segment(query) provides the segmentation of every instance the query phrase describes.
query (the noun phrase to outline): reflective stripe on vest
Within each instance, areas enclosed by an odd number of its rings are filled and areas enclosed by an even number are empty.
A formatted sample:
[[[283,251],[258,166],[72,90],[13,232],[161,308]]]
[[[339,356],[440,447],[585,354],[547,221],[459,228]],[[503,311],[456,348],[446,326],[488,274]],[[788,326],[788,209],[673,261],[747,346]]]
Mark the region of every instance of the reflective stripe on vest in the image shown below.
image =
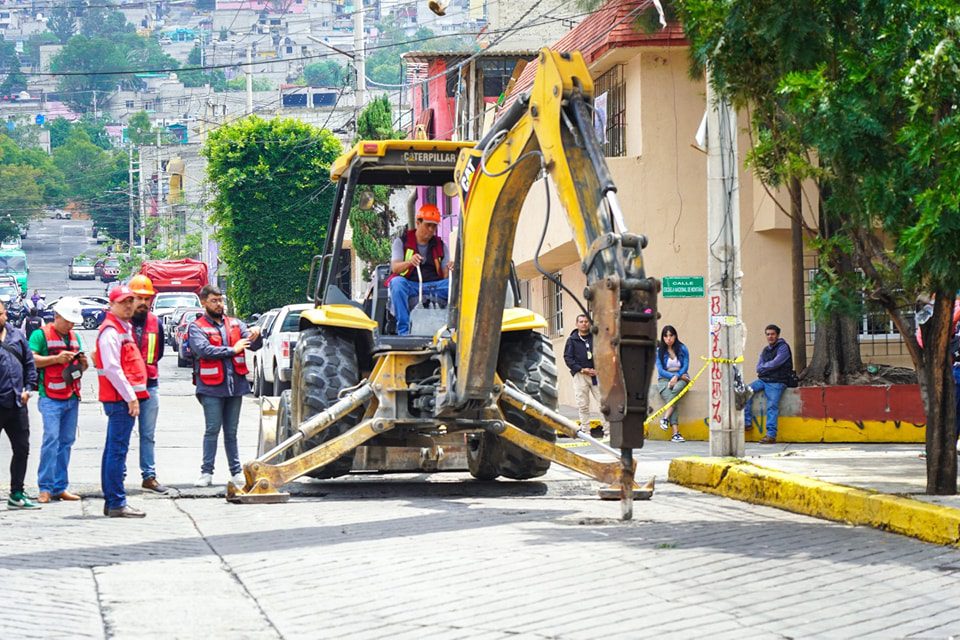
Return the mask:
[[[63,373],[66,365],[59,363],[53,363],[41,369],[43,390],[47,398],[57,400],[67,400],[75,395],[79,399],[81,387],[79,379],[68,383],[65,379]],[[66,342],[56,330],[52,323],[47,323],[41,327],[47,346],[47,352],[49,356],[56,356],[67,350],[79,352],[81,347],[78,340],[72,329],[68,334]]]
[[[222,359],[206,359],[198,358],[197,370],[200,381],[209,386],[217,386],[226,382],[226,368]],[[194,322],[206,336],[211,346],[223,346],[223,342],[219,327],[213,325],[206,316],[200,316]],[[227,337],[227,346],[232,347],[242,337],[239,325],[236,320],[227,316],[223,316],[224,327]],[[231,356],[234,372],[241,377],[249,373],[245,360],[244,353]]]
[[[131,386],[138,399],[145,399],[149,397],[146,384],[147,380],[146,366],[141,353],[133,337],[123,326],[118,318],[108,311],[99,329],[97,341],[98,347],[94,354],[94,364],[99,376],[99,401],[104,402],[127,402],[110,381],[103,366],[99,341],[106,329],[112,328],[119,334],[121,342],[119,357],[122,371],[125,378]]]

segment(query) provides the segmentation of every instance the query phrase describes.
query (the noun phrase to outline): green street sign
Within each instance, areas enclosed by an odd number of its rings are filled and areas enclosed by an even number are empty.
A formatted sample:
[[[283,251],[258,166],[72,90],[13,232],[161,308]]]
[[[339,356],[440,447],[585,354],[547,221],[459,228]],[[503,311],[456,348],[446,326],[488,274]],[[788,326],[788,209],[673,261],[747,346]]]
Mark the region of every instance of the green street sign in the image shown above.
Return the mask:
[[[700,276],[684,276],[682,277],[664,277],[662,280],[662,296],[665,298],[689,298],[704,297],[705,293],[704,282],[704,277]]]

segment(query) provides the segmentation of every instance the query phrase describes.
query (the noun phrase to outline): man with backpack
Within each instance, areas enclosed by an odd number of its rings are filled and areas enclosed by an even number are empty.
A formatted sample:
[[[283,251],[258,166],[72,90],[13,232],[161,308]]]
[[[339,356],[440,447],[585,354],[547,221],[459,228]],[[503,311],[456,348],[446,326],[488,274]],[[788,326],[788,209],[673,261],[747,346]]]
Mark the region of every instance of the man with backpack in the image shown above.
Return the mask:
[[[759,440],[759,444],[775,444],[777,436],[777,425],[779,413],[779,403],[785,388],[797,386],[797,378],[793,367],[791,350],[788,344],[780,335],[780,329],[777,325],[771,324],[765,327],[765,336],[768,344],[761,352],[756,369],[758,378],[748,386],[755,393],[763,391],[766,401],[766,434]],[[745,430],[752,430],[752,399],[747,401],[745,408]]]
[[[43,319],[40,310],[36,304],[29,304],[27,314],[22,323],[21,329],[26,337],[28,338],[33,335],[33,332],[39,329],[43,326]]]
[[[6,431],[12,450],[10,492],[7,502],[8,509],[40,509],[24,492],[24,482],[29,452],[29,426],[27,404],[31,392],[37,386],[37,374],[33,355],[22,332],[7,323],[6,306],[0,301],[0,430]]]

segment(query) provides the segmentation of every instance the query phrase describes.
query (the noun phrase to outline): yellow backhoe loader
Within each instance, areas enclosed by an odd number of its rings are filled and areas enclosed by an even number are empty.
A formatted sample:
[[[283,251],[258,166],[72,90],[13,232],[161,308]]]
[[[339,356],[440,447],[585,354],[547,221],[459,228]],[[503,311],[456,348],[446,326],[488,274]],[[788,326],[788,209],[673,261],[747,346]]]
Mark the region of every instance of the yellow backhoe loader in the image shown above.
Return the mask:
[[[623,518],[631,518],[634,497],[650,498],[653,482],[637,487],[633,449],[642,447],[649,385],[654,365],[658,282],[646,275],[641,253],[647,239],[628,230],[593,125],[593,82],[581,56],[542,50],[532,91],[517,98],[480,142],[402,140],[361,142],[335,162],[330,171],[338,189],[324,252],[313,260],[310,280],[316,307],[302,313],[290,387],[273,412],[265,401],[258,457],[244,466],[245,487],[228,486],[228,501],[271,502],[287,499],[281,487],[300,476],[330,478],[356,470],[427,472],[466,469],[477,479],[528,479],[543,475],[553,461],[606,484],[601,497],[621,499]],[[544,318],[521,307],[511,260],[519,214],[528,191],[548,175],[553,180],[588,282],[583,294],[594,322],[594,352],[603,413],[610,424],[610,446],[578,431],[577,424],[557,412],[557,369],[550,342],[540,331],[547,325]],[[459,197],[460,211],[448,305],[442,314],[427,314],[424,323],[413,319],[410,335],[394,336],[384,281],[389,266],[377,268],[366,303],[351,301],[341,286],[346,266],[343,245],[349,212],[356,202],[370,206],[369,185],[386,185],[411,192],[411,202],[445,198],[445,210]],[[556,432],[589,441],[611,458],[605,462],[556,445]]]

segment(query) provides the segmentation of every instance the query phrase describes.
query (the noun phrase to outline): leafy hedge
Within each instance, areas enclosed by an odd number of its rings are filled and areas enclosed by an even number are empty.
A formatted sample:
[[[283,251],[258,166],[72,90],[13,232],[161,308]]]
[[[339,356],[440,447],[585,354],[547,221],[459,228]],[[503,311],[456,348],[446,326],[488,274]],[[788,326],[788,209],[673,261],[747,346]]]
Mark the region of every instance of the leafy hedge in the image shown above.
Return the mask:
[[[307,275],[311,258],[322,250],[335,191],[329,177],[329,166],[341,152],[341,144],[331,133],[293,119],[277,118],[268,120],[253,116],[219,128],[210,135],[203,151],[208,161],[208,178],[217,191],[211,205],[222,257],[229,269],[229,295],[239,316],[305,300]]]

